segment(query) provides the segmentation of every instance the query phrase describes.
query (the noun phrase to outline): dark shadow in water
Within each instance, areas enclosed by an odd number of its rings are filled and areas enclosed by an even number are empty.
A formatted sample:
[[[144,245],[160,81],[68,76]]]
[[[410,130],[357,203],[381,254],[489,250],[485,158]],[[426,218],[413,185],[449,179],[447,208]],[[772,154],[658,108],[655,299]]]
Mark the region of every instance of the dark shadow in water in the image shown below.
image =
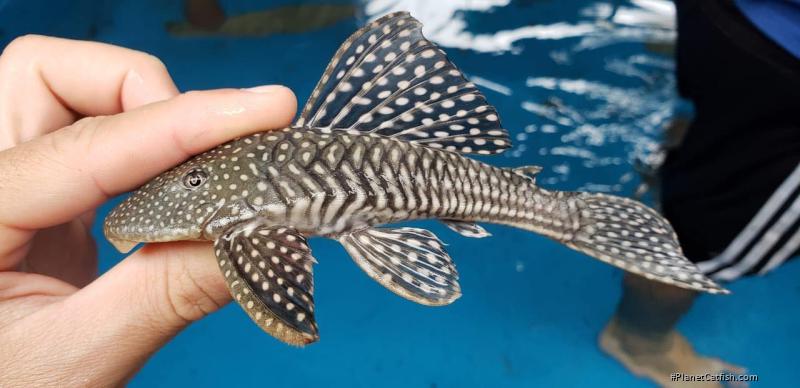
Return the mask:
[[[184,37],[217,36],[254,37],[285,33],[301,33],[327,27],[355,16],[356,10],[355,6],[351,4],[303,4],[299,5],[289,5],[260,11],[256,11],[228,17],[221,22],[215,19],[215,15],[220,15],[221,10],[206,9],[200,17],[196,8],[190,14],[187,6],[187,20],[193,21],[173,22],[166,22],[166,29],[171,35]]]
[[[633,197],[640,200],[648,193],[651,195],[653,204],[656,209],[661,209],[661,197],[660,199],[661,188],[659,174],[660,168],[665,158],[667,152],[678,147],[687,131],[690,124],[690,117],[677,115],[671,120],[664,132],[664,138],[657,151],[654,151],[660,154],[659,158],[662,162],[654,165],[644,163],[639,160],[634,161],[634,169],[640,176],[641,182],[634,193]]]
[[[645,42],[644,46],[646,50],[653,53],[671,57],[674,57],[675,51],[675,46],[674,42],[662,42],[652,41],[650,42]]]

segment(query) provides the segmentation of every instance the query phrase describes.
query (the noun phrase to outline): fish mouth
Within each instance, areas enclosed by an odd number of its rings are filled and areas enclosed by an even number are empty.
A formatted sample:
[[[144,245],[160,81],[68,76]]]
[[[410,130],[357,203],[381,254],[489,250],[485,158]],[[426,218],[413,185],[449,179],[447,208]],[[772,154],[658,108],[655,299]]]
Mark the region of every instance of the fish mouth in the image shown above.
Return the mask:
[[[120,239],[106,236],[107,239],[115,249],[121,253],[126,253],[130,252],[133,248],[141,242]]]
[[[114,226],[110,225],[109,218],[106,218],[103,230],[103,233],[107,240],[115,249],[121,253],[127,253],[129,252],[140,243],[147,242],[143,235],[138,233],[133,233],[125,227]]]
[[[166,242],[188,240],[200,240],[202,236],[199,230],[195,231],[190,228],[173,229],[168,233],[154,233],[154,231],[139,231],[138,228],[119,228],[108,227],[104,228],[104,236],[114,248],[121,253],[128,253],[135,247],[141,243],[151,243]]]
[[[104,233],[105,237],[114,248],[121,253],[128,253],[135,247],[141,243],[160,242],[165,242],[173,239],[162,239],[138,233],[128,233],[118,230],[114,230],[110,228],[105,228]]]
[[[103,232],[106,238],[116,250],[122,253],[128,253],[141,243],[154,243],[163,242],[213,240],[203,233],[207,225],[213,218],[216,212],[208,216],[198,225],[186,223],[169,224],[157,226],[154,222],[120,222],[113,211],[106,218],[104,225]]]
[[[106,238],[115,249],[121,253],[129,253],[133,248],[142,243],[153,243],[179,241],[201,241],[202,239],[199,234],[195,234],[183,236],[172,236],[161,238],[136,238],[138,237],[125,238],[115,237],[108,233],[106,233]]]

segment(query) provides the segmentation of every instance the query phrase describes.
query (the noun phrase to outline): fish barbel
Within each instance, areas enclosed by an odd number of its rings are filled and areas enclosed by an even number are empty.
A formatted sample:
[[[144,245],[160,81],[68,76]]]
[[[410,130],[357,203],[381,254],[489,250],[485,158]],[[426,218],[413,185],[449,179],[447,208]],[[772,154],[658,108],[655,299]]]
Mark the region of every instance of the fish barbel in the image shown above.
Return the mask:
[[[425,305],[447,305],[461,296],[457,272],[441,241],[427,229],[376,226],[417,219],[438,219],[463,236],[480,238],[490,236],[477,222],[501,224],[536,232],[624,270],[676,286],[713,293],[728,292],[700,273],[683,255],[670,224],[657,213],[636,201],[610,195],[546,190],[535,183],[540,167],[498,168],[463,156],[467,154],[496,154],[511,146],[507,131],[502,128],[496,110],[435,45],[423,37],[420,23],[406,12],[388,14],[357,31],[339,48],[293,127],[241,137],[196,156],[142,186],[109,214],[105,221],[105,235],[119,250],[128,251],[137,243],[183,240],[213,240],[216,257],[232,295],[256,324],[275,337],[290,344],[304,345],[320,338],[314,317],[312,265],[316,262],[307,243],[307,236],[323,236],[339,240],[357,264],[373,279],[400,296]]]

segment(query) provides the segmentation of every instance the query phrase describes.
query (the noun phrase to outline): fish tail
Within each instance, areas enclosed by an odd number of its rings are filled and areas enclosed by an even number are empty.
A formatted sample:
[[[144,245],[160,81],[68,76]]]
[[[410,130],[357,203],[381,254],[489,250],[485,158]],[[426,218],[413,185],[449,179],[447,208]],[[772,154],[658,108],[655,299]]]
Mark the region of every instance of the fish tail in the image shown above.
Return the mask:
[[[646,278],[688,289],[712,293],[729,293],[702,273],[697,266],[685,257],[679,244],[677,236],[669,222],[655,211],[639,202],[626,198],[604,194],[565,192],[546,192],[545,206],[537,206],[545,209],[534,213],[549,213],[550,217],[545,216],[545,222],[528,229],[540,232],[572,248],[627,271],[640,275]]]

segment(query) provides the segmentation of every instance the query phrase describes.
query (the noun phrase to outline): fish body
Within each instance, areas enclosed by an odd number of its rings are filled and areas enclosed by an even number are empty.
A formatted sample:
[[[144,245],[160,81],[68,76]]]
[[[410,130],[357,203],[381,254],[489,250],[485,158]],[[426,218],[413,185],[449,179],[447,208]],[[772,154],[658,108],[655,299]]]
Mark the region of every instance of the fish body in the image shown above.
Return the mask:
[[[671,227],[658,213],[635,201],[610,195],[545,190],[535,184],[540,167],[500,168],[469,158],[466,154],[497,154],[510,146],[507,132],[501,127],[497,112],[436,46],[422,37],[420,23],[405,13],[393,13],[375,21],[351,36],[337,52],[294,126],[239,138],[196,156],[144,185],[110,213],[105,222],[105,235],[121,250],[131,249],[135,243],[182,240],[213,240],[218,263],[234,298],[261,328],[289,344],[302,345],[318,340],[313,301],[313,258],[306,237],[321,236],[337,239],[366,274],[402,297],[426,305],[447,305],[461,295],[457,272],[441,241],[428,230],[408,227],[378,227],[402,221],[436,218],[463,236],[479,238],[490,236],[477,222],[501,224],[536,232],[627,271],[681,287],[716,293],[726,291],[705,277],[683,256]]]
[[[528,228],[557,239],[571,239],[580,223],[570,218],[569,206],[575,207],[577,198],[567,199],[564,192],[550,192],[536,186],[534,180],[523,172],[495,167],[453,152],[423,146],[380,135],[325,131],[317,128],[286,128],[282,130],[259,133],[235,140],[190,161],[168,176],[156,178],[152,185],[158,187],[162,182],[179,181],[165,203],[150,203],[150,187],[144,187],[116,211],[131,217],[138,213],[125,211],[134,207],[142,214],[170,209],[186,209],[175,213],[179,222],[199,226],[193,234],[178,226],[173,227],[184,238],[215,240],[228,227],[246,218],[260,217],[271,225],[291,225],[305,235],[334,236],[344,232],[395,222],[432,218],[465,222],[490,222]],[[159,218],[142,226],[131,222],[118,226],[111,216],[108,231],[130,235],[140,241],[145,241],[165,227]],[[207,180],[196,193],[182,176],[201,173]]]

